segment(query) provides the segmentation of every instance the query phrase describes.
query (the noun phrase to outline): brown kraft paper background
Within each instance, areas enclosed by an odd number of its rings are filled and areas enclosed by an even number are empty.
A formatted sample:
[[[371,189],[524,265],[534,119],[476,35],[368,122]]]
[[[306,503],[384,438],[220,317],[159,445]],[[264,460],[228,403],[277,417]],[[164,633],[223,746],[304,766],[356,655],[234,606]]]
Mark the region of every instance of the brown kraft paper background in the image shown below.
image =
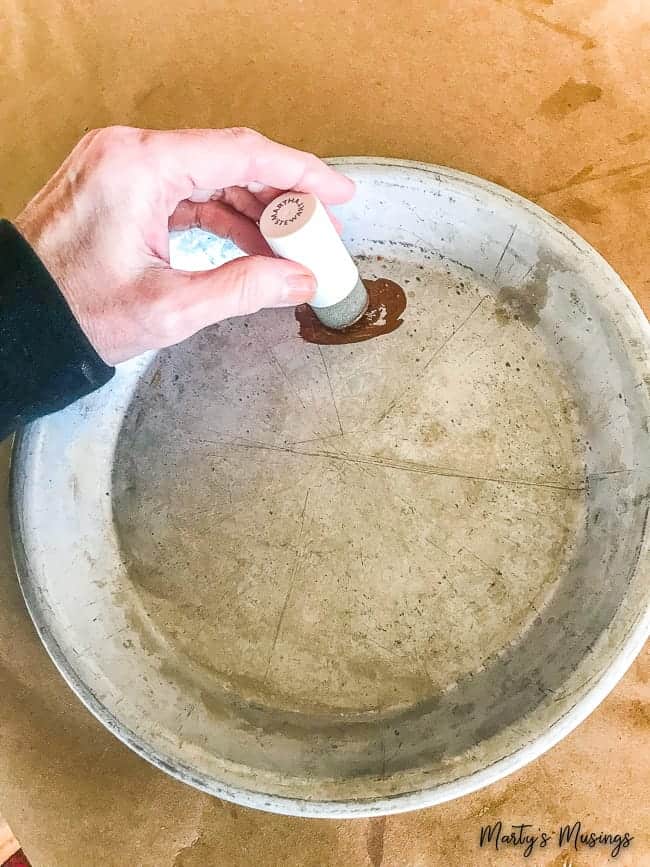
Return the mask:
[[[12,218],[51,173],[86,129],[116,123],[158,128],[247,125],[292,145],[326,155],[385,155],[442,163],[488,178],[531,198],[575,228],[609,260],[649,312],[650,301],[650,5],[642,0],[329,0],[246,0],[242,3],[156,0],[0,0],[0,214]],[[35,867],[238,867],[246,865],[294,867],[420,867],[529,864],[580,867],[650,864],[650,656],[643,654],[603,705],[565,741],[522,771],[472,796],[436,808],[389,818],[343,822],[286,818],[238,808],[187,788],[139,759],[104,730],[77,701],[49,662],[25,612],[12,567],[3,493],[0,520],[0,806]],[[554,842],[524,862],[521,851],[478,849],[479,827],[498,819],[550,829],[581,818],[585,829],[634,834],[634,844],[610,863],[607,849],[560,850]],[[0,482],[6,491],[7,443],[0,450]]]

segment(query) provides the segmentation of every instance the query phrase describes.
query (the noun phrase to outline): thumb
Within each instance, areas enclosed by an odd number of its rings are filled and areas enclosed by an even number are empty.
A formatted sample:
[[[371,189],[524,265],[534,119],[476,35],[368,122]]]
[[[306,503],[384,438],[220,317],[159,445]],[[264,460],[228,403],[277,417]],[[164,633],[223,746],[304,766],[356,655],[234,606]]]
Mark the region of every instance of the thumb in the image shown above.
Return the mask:
[[[316,290],[315,276],[304,266],[288,260],[262,256],[248,256],[236,259],[210,271],[179,273],[178,298],[183,308],[195,318],[196,330],[218,321],[232,317],[250,314],[263,308],[293,306],[309,301]]]

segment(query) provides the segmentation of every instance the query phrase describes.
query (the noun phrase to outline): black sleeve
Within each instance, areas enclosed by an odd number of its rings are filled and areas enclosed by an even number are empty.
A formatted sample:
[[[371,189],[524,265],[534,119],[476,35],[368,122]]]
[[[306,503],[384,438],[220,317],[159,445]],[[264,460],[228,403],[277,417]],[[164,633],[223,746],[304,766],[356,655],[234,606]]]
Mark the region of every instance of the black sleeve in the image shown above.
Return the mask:
[[[75,318],[53,279],[36,254],[15,227],[5,220],[0,220],[0,441],[18,427],[43,415],[57,411],[108,382],[114,373],[114,369],[105,364],[93,348]]]

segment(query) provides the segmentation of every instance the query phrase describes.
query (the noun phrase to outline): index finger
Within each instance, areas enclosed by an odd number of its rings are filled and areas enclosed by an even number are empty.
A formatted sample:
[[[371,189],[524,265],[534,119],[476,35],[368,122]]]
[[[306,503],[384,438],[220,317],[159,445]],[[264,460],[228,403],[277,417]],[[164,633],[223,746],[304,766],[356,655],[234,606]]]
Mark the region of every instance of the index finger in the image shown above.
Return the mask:
[[[258,183],[283,190],[293,189],[313,193],[326,204],[335,204],[347,201],[354,195],[355,186],[352,180],[328,165],[314,155],[275,142],[255,131],[245,128],[216,129],[202,129],[163,131],[151,131],[148,135],[151,147],[156,154],[164,176],[175,181],[187,180],[200,189],[217,189],[235,185]]]

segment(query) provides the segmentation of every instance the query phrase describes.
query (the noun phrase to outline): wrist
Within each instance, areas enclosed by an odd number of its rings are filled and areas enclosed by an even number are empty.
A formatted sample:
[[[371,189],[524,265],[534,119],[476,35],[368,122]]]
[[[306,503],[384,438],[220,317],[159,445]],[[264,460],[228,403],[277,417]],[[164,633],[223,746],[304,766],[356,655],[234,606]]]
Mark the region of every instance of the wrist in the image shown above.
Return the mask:
[[[69,277],[70,273],[82,273],[81,263],[76,262],[76,252],[72,250],[70,245],[65,246],[65,262],[57,253],[54,244],[48,240],[48,234],[42,222],[36,218],[23,212],[14,222],[15,226],[36,254],[52,278],[75,319],[92,347],[106,364],[113,364],[102,339],[101,328],[98,327],[98,318],[91,315],[83,301],[83,294]]]

